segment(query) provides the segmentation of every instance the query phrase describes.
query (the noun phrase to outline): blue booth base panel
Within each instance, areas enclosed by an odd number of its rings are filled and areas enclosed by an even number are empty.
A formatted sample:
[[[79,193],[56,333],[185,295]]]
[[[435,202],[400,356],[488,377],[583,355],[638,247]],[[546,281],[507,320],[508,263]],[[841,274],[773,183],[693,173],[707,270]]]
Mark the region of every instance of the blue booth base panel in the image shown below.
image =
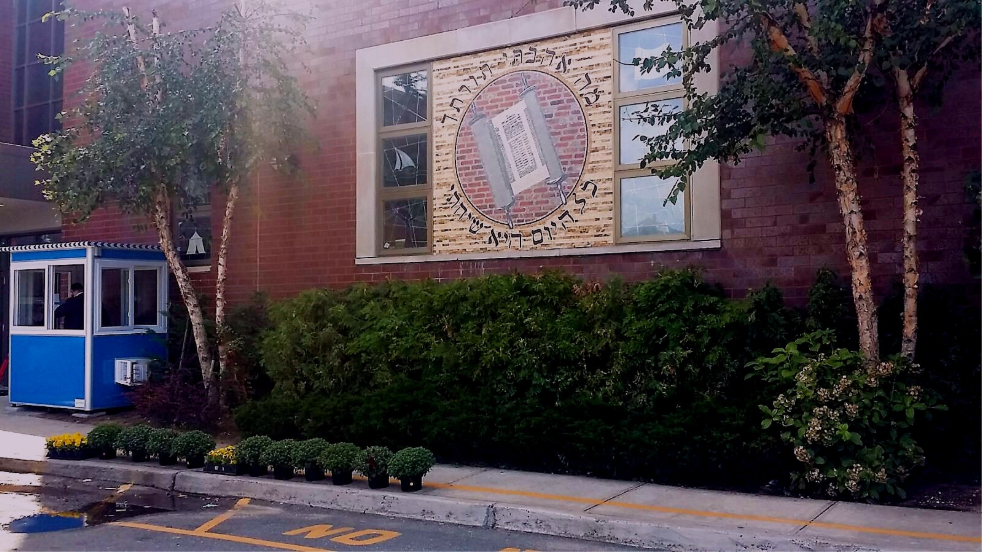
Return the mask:
[[[147,358],[160,361],[166,360],[166,335],[149,333],[110,335],[93,335],[92,358],[92,392],[91,410],[98,410],[128,406],[132,404],[127,395],[132,388],[115,383],[115,360],[126,358]]]
[[[12,335],[10,339],[10,403],[76,409],[77,400],[85,400],[85,336],[62,336]]]

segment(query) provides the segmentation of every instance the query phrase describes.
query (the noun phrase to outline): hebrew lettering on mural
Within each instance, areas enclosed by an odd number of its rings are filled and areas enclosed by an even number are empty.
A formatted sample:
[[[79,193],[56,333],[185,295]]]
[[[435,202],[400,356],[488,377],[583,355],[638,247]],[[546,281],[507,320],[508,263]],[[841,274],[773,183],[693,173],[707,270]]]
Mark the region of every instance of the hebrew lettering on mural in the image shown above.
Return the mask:
[[[450,100],[449,106],[454,109],[458,112],[460,113],[461,109],[461,107],[457,105],[456,106],[456,102],[461,103],[459,104],[464,105],[464,102],[460,99],[455,97]]]
[[[591,180],[587,180],[582,183],[581,188],[582,191],[586,191],[588,185],[592,185],[592,189],[591,196],[592,198],[596,197],[597,192],[598,188],[596,184]]]
[[[566,54],[561,54],[560,61],[556,64],[555,69],[563,73],[567,73],[569,66],[568,60]]]
[[[468,214],[468,210],[463,203],[459,203],[456,207],[451,216],[456,216],[457,220],[461,220],[464,216]],[[459,216],[459,209],[461,213]]]
[[[464,92],[471,93],[471,89],[466,85],[461,85],[458,90],[460,92]]]
[[[513,50],[513,59],[511,63],[513,66],[521,64],[523,59],[523,51],[518,48]]]
[[[486,242],[488,244],[495,245],[493,246],[498,247],[500,243],[496,231],[494,229],[490,229],[490,233],[489,237]]]
[[[577,90],[582,91],[586,88],[591,85],[592,82],[589,73],[584,73],[583,77],[579,77],[574,83],[576,86],[580,81],[584,80],[586,83]]]
[[[519,239],[519,243],[518,248],[521,249],[522,247],[522,233],[520,232],[513,232],[509,234],[510,242],[510,244],[513,237],[517,237]]]
[[[584,99],[586,105],[590,106],[596,103],[600,99],[601,93],[596,86],[592,91],[582,94],[582,98]]]
[[[576,197],[576,192],[571,194],[574,198],[575,205],[580,205],[579,214],[583,214],[587,204],[587,200],[582,198],[580,199]]]
[[[577,222],[570,213],[569,210],[565,209],[558,218],[558,221],[560,221],[563,228],[567,229],[566,223],[564,223],[564,218],[567,217],[573,223]]]
[[[531,231],[531,237],[534,245],[538,245],[543,243],[543,235],[541,229],[535,229]]]
[[[471,222],[469,226],[469,232],[472,234],[476,234],[480,231],[485,227],[484,223],[475,216],[470,215]]]
[[[532,64],[536,62],[537,52],[537,48],[533,47],[535,46],[530,46],[528,50],[530,54],[530,59],[529,59],[524,63],[531,64]]]
[[[549,49],[544,49],[544,55],[541,59],[544,65],[551,66],[556,56],[556,51]],[[548,61],[545,59],[548,54],[550,56],[550,60]]]
[[[549,226],[544,226],[543,229],[547,232],[548,236],[551,241],[553,240],[553,237],[551,229]],[[556,227],[556,224],[553,222],[550,223]]]
[[[446,123],[446,120],[449,119],[456,121],[458,121],[458,119],[453,116],[448,114],[444,114],[441,119],[442,124]]]
[[[493,75],[493,71],[491,67],[488,63],[484,63],[480,68],[483,81],[486,80]],[[485,74],[487,70],[488,75]]]
[[[480,85],[475,75],[470,75],[469,77],[474,83],[476,87],[480,86]]]
[[[445,199],[446,203],[453,203],[454,207],[461,203],[461,197],[457,191],[455,191],[453,185],[451,191],[451,195]]]

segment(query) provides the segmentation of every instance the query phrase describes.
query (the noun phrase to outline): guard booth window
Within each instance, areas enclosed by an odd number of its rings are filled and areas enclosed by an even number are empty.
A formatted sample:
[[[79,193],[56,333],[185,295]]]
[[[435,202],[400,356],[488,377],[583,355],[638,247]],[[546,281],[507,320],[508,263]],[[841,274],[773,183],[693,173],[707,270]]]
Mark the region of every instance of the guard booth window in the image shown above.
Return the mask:
[[[129,327],[129,298],[129,270],[120,268],[104,268],[101,272],[101,327]]]
[[[45,326],[44,306],[45,269],[29,269],[15,272],[16,301],[15,305],[14,326],[41,327]]]

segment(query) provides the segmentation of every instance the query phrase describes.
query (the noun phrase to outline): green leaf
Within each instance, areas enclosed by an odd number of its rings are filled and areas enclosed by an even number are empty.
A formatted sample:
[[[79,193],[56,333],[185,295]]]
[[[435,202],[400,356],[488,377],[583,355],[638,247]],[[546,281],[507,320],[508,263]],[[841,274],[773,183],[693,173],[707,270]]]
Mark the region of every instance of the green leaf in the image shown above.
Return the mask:
[[[762,428],[765,429],[769,428],[772,424],[773,420],[770,418],[766,419],[764,419],[761,424]]]

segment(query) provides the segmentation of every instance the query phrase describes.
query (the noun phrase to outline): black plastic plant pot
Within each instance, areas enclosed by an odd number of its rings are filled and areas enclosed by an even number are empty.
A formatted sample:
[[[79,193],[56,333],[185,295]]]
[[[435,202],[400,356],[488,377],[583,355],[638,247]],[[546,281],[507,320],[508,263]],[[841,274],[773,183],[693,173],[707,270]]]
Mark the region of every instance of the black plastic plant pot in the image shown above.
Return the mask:
[[[291,466],[274,466],[274,478],[278,480],[288,480],[294,478],[294,468]]]
[[[117,455],[117,451],[115,449],[109,450],[104,449],[100,452],[99,457],[101,459],[115,459]]]
[[[402,492],[415,492],[421,490],[422,486],[422,476],[415,477],[406,477],[400,479]]]
[[[250,464],[247,470],[248,475],[254,477],[258,477],[267,475],[268,471],[268,467],[264,465],[254,464]]]
[[[60,459],[64,457],[64,456],[63,452],[55,449],[54,449],[47,451],[47,457],[50,459]]]
[[[389,486],[389,478],[388,474],[381,474],[368,478],[368,484],[371,489],[378,489],[385,488]]]
[[[189,469],[199,469],[203,467],[205,463],[204,459],[204,455],[199,456],[192,456],[186,458],[186,467]]]
[[[209,473],[227,475],[241,475],[244,471],[239,465],[233,464],[214,464],[206,462],[203,468],[203,472]]]
[[[131,454],[131,460],[134,462],[143,462],[147,460],[147,455],[146,451],[132,451]]]
[[[325,479],[325,471],[318,466],[313,464],[308,464],[305,468],[305,481],[320,481]]]
[[[347,485],[352,483],[353,479],[352,475],[352,471],[342,472],[337,472],[333,471],[331,474],[331,480],[334,485]]]
[[[177,460],[174,455],[159,455],[158,458],[159,465],[168,466],[176,464]]]

